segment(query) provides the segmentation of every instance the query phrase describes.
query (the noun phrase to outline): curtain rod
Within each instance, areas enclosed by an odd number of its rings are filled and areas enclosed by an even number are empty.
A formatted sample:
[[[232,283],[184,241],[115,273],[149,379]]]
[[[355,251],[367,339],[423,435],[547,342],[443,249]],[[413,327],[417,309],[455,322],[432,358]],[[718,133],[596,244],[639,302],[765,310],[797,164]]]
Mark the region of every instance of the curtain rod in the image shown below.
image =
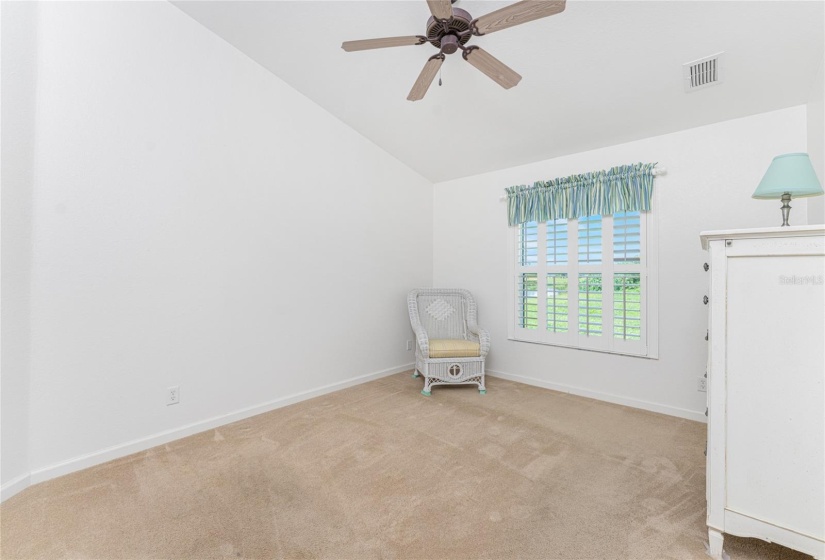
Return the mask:
[[[667,173],[667,169],[666,168],[657,166],[651,172],[653,176],[657,176],[662,175]],[[507,199],[507,195],[500,197],[499,201],[506,201]]]

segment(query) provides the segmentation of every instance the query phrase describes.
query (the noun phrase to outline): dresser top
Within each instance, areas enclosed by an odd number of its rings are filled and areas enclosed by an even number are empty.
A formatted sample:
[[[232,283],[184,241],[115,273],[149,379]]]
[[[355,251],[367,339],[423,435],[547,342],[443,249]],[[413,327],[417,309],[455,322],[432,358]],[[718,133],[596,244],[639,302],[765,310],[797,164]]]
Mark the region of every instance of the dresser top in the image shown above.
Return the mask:
[[[792,237],[825,235],[825,224],[816,224],[814,225],[796,226],[761,228],[707,231],[701,232],[700,236],[703,249],[707,249],[708,242],[712,240],[723,239],[742,239],[765,238],[777,238]]]

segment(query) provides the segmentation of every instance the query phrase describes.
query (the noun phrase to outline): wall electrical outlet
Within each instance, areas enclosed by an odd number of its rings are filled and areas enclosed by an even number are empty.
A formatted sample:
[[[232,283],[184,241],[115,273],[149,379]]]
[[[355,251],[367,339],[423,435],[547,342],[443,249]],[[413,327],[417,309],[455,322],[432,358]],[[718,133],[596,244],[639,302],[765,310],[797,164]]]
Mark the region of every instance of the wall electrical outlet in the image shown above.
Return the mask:
[[[169,387],[166,391],[166,406],[180,403],[180,386]]]
[[[697,380],[697,390],[701,392],[706,392],[707,390],[707,379],[704,377],[699,377]]]
[[[412,340],[407,340],[406,343],[406,350],[408,351],[412,351],[413,349],[413,344]]]

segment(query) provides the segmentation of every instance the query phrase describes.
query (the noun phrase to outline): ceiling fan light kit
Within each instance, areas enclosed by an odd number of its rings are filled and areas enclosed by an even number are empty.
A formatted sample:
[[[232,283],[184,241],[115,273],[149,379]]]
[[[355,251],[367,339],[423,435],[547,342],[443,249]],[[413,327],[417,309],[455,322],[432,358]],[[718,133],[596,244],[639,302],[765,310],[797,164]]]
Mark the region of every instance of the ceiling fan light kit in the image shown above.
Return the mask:
[[[430,43],[440,51],[428,59],[407,97],[412,102],[423,98],[447,56],[461,50],[463,59],[506,89],[510,89],[519,83],[521,76],[516,72],[478,46],[464,46],[474,36],[480,36],[562,12],[565,7],[565,0],[523,0],[475,19],[465,10],[452,7],[451,0],[426,0],[432,16],[427,21],[426,36],[421,35],[352,41],[343,42],[342,47],[346,52]]]

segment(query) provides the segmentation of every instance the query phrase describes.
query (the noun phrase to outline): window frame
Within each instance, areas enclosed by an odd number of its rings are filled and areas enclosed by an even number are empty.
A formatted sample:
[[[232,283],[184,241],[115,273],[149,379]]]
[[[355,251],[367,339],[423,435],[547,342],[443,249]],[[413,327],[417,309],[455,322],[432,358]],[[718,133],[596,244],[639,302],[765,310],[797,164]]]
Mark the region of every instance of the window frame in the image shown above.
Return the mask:
[[[579,264],[578,243],[578,219],[567,219],[568,259],[565,265],[547,265],[547,223],[538,223],[537,264],[523,266],[518,263],[517,245],[519,226],[508,227],[508,258],[509,264],[508,299],[508,340],[654,359],[658,359],[658,226],[656,212],[640,212],[640,264],[614,264],[613,244],[614,236],[612,215],[602,215],[602,263],[598,265],[590,264]],[[639,272],[641,287],[641,335],[639,341],[630,341],[614,337],[614,274]],[[602,336],[587,336],[579,333],[579,273],[601,273],[602,286],[610,286],[609,302],[602,296]],[[547,277],[554,273],[567,273],[568,329],[564,334],[547,330]],[[519,274],[537,272],[537,329],[524,329],[517,326],[517,287]]]

